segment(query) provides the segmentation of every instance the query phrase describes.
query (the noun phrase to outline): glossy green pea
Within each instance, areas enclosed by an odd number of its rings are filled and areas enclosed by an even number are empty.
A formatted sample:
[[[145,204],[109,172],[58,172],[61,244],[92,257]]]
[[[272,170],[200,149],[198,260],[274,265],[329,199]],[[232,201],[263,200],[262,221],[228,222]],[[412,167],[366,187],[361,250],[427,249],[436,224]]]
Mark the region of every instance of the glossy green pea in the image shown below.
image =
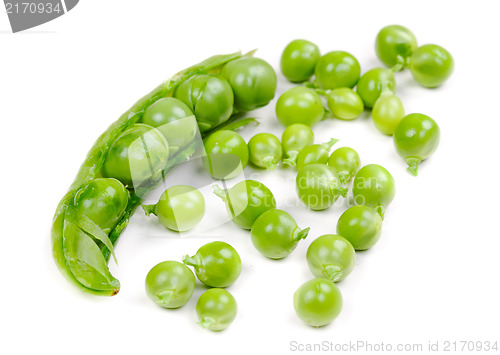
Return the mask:
[[[315,68],[315,78],[317,83],[322,89],[329,90],[344,87],[353,88],[359,80],[361,71],[359,63],[355,57],[349,53],[344,51],[333,51],[323,55],[318,61]]]
[[[282,144],[285,158],[283,163],[288,165],[295,166],[297,157],[300,152],[305,148],[313,144],[314,140],[314,134],[312,130],[309,126],[300,123],[296,123],[289,126],[285,129],[282,135]]]
[[[393,67],[399,63],[398,56],[400,56],[403,60],[412,55],[412,54],[417,47],[417,41],[415,36],[408,28],[398,25],[390,25],[381,29],[377,35],[375,45],[376,54],[381,61],[388,67]]]
[[[149,180],[155,180],[161,177],[162,171],[167,164],[169,153],[169,146],[164,136],[156,129],[148,125],[142,124],[134,124],[129,127],[114,141],[109,150],[103,165],[103,173],[104,177],[115,178],[121,181],[123,184],[136,187]]]
[[[311,127],[318,123],[323,118],[324,112],[324,108],[320,97],[314,90],[301,86],[297,86],[288,90],[279,97],[276,106],[276,113],[278,120],[282,125],[287,126],[296,123],[300,123],[305,124]]]
[[[351,180],[354,176],[358,170],[360,166],[360,158],[357,152],[353,149],[349,147],[343,147],[337,149],[332,153],[328,159],[327,164],[331,167],[336,171],[340,181],[341,185],[347,185]]]
[[[384,216],[385,210],[394,198],[396,191],[395,183],[393,177],[386,169],[379,165],[375,164],[370,164],[361,168],[356,175],[353,182],[353,194],[356,205],[365,205],[374,208],[380,215],[383,220]]]
[[[194,267],[197,278],[204,284],[209,287],[228,287],[238,278],[241,272],[241,260],[239,255],[235,249],[230,245],[224,242],[217,241],[206,244],[198,249],[197,253],[193,256],[185,255],[182,260],[187,265]]]
[[[306,238],[310,228],[300,229],[293,217],[283,210],[276,209],[272,209],[265,212],[258,217],[254,223],[251,230],[251,239],[254,246],[260,253],[269,258],[274,259],[281,259],[289,255],[296,248],[299,241]]]
[[[357,118],[361,115],[364,110],[364,104],[359,94],[350,88],[338,88],[333,90],[327,94],[327,101],[328,107],[332,114],[337,118],[344,120],[353,120]]]
[[[396,83],[393,71],[389,69],[381,68],[374,68],[362,75],[358,83],[356,90],[364,102],[365,107],[372,108],[375,103],[380,96],[382,92],[387,91],[394,93],[396,92]]]
[[[212,177],[216,179],[230,179],[239,175],[247,165],[249,157],[248,146],[241,136],[237,132],[229,130],[221,130],[211,134],[204,142],[205,155],[202,160],[205,167]]]
[[[409,68],[415,80],[421,85],[428,88],[433,88],[439,86],[451,76],[454,68],[454,61],[452,56],[447,50],[440,46],[432,44],[429,44],[418,47],[409,59],[408,69]]]
[[[351,243],[355,250],[366,250],[372,247],[380,238],[382,230],[382,218],[373,208],[362,205],[353,206],[346,210],[340,217],[337,224],[337,233],[347,239]]]
[[[188,302],[192,295],[195,287],[196,280],[194,274],[188,267],[181,263],[176,261],[165,261],[154,266],[147,275],[145,283],[147,296],[158,305],[164,308],[179,308]]]
[[[311,210],[323,210],[329,208],[341,196],[345,197],[347,193],[347,189],[342,187],[338,175],[334,169],[324,164],[310,164],[299,170],[296,179],[296,185],[297,193],[301,201]]]
[[[259,133],[251,138],[248,143],[249,157],[249,161],[257,167],[273,171],[281,160],[283,152],[282,145],[278,138],[272,134],[268,133]]]
[[[237,313],[237,304],[232,294],[225,290],[220,288],[212,288],[203,293],[199,298],[196,305],[196,310],[199,321],[199,325],[203,328],[213,331],[220,331],[225,329],[235,320]]]
[[[314,70],[317,62],[320,57],[320,51],[317,45],[309,41],[301,39],[297,39],[290,42],[285,48],[281,56],[280,65],[283,74],[290,82],[302,82],[307,80],[314,74]]]
[[[402,103],[400,99],[390,91],[382,93],[373,106],[372,113],[373,122],[378,130],[387,135],[393,135],[398,124],[405,115],[405,111]]]
[[[311,164],[326,164],[328,160],[329,156],[329,152],[331,148],[338,140],[333,138],[329,142],[321,144],[314,144],[304,148],[298,155],[296,162],[296,166],[298,170],[302,169],[305,166]]]
[[[399,155],[404,158],[408,165],[408,170],[413,176],[418,176],[418,165],[421,161],[430,157],[438,147],[440,139],[440,130],[438,125],[433,119],[426,115],[417,113],[407,115],[403,118],[397,127],[394,134],[394,144]]]
[[[230,84],[234,94],[234,105],[238,111],[250,111],[266,105],[273,99],[276,91],[277,83],[277,79],[275,71],[267,62],[262,59],[253,57],[242,57],[226,64],[222,69],[221,74]]]
[[[333,282],[338,282],[342,280],[350,274],[354,268],[355,264],[355,250],[349,241],[343,237],[338,235],[327,234],[316,238],[310,245],[307,251],[306,257],[309,268],[315,277],[323,277]]]
[[[294,306],[296,313],[300,319],[310,326],[317,327],[325,326],[333,321],[340,313],[342,309],[343,303],[342,295],[337,287],[333,282],[323,278],[317,278],[307,282],[300,286],[294,294]]]
[[[236,184],[228,190],[224,190],[215,185],[214,188],[214,193],[221,198],[226,204],[227,211],[233,222],[243,229],[251,229],[254,222],[261,214],[271,209],[276,208],[276,201],[271,191],[263,183],[253,180],[244,180]]]
[[[225,78],[219,75],[213,74],[196,75],[181,83],[175,91],[174,96],[184,102],[196,116],[199,128],[201,132],[207,131],[228,120],[233,111],[234,96],[231,86]]]
[[[142,123],[149,125],[158,129],[166,138],[169,145],[170,153],[174,153],[183,148],[194,139],[198,130],[198,125],[195,117],[189,107],[181,101],[172,97],[167,97],[158,100],[146,109],[142,118]]]
[[[195,227],[203,218],[205,211],[205,204],[203,196],[197,189],[187,185],[175,185],[165,190],[161,196],[157,204],[153,205],[142,205],[147,215],[152,214],[157,216],[161,224],[174,231],[181,232],[187,231]]]
[[[78,214],[86,216],[96,224],[107,234],[113,229],[122,216],[128,204],[129,198],[129,193],[121,182],[115,179],[109,178],[98,178],[91,181],[75,193],[74,202],[74,206]]]

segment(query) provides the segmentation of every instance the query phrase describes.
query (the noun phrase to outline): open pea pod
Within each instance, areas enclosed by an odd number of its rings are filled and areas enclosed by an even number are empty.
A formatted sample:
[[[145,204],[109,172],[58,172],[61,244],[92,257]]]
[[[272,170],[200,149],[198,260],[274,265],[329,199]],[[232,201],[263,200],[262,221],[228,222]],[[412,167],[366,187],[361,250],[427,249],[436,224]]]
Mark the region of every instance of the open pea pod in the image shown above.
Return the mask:
[[[80,195],[76,194],[90,183],[103,177],[103,165],[112,145],[123,132],[132,125],[138,123],[147,108],[161,98],[173,96],[175,89],[189,78],[199,74],[219,73],[224,64],[241,57],[241,52],[224,55],[217,55],[209,58],[176,74],[170,79],[160,85],[138,101],[116,121],[99,137],[90,150],[68,192],[60,202],[57,208],[53,221],[51,234],[53,255],[55,261],[62,274],[72,283],[80,289],[91,294],[111,296],[118,293],[120,286],[119,281],[111,275],[107,265],[109,258],[120,235],[127,225],[130,217],[141,202],[144,195],[157,186],[171,169],[194,154],[200,144],[199,140],[189,144],[170,156],[161,178],[146,183],[131,189],[126,208],[120,212],[120,218],[108,234],[83,213],[75,213],[75,200]],[[251,119],[231,123],[240,117],[234,113],[229,120],[210,130],[203,132],[202,137],[222,128],[233,129],[255,121]],[[250,52],[244,56],[251,56],[254,52]]]

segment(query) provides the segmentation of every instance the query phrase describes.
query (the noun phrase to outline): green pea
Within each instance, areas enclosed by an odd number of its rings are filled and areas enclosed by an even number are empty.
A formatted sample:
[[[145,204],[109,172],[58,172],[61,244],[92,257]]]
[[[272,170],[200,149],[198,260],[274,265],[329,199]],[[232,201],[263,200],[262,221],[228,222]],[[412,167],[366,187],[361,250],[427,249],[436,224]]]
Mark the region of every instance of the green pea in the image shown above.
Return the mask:
[[[307,282],[300,286],[294,294],[294,306],[296,313],[300,319],[310,326],[318,327],[324,326],[332,322],[341,312],[343,304],[342,296],[336,285],[332,282],[324,278],[317,278]]]
[[[276,91],[277,83],[277,79],[275,71],[267,62],[262,59],[253,57],[241,57],[226,64],[222,69],[221,74],[230,84],[234,94],[234,105],[238,111],[250,111],[266,105],[273,99]]]
[[[205,139],[204,144],[205,154],[202,160],[205,167],[212,177],[216,179],[230,179],[239,175],[247,165],[249,157],[248,147],[244,140],[237,132],[230,130],[221,130],[211,134]]]
[[[353,182],[353,194],[356,204],[361,205],[365,205],[374,208],[380,215],[383,220],[384,216],[385,210],[394,198],[396,191],[395,183],[393,177],[386,169],[379,165],[375,164],[370,164],[361,168],[356,175]]]
[[[355,250],[367,250],[377,243],[381,235],[382,229],[382,218],[373,208],[362,205],[353,206],[346,210],[340,217],[337,224],[337,233],[347,239],[351,243]]]
[[[318,123],[323,118],[324,112],[324,108],[321,99],[317,93],[312,89],[300,86],[296,86],[288,90],[279,97],[276,106],[276,113],[278,120],[282,125],[287,126],[296,123],[300,123],[305,124],[311,127]]]
[[[333,51],[323,55],[318,61],[315,68],[315,76],[317,84],[323,89],[328,90],[344,87],[353,88],[357,83],[360,77],[360,67],[359,63],[355,57],[349,53],[344,51]]]
[[[236,184],[228,190],[220,189],[216,184],[214,187],[214,193],[221,198],[226,204],[227,211],[233,222],[243,229],[251,229],[254,222],[261,214],[276,207],[276,201],[271,191],[263,184],[254,180],[245,180]]]
[[[372,113],[373,122],[378,130],[387,135],[393,135],[398,124],[405,115],[405,111],[402,103],[400,99],[390,91],[381,94],[373,106]]]
[[[248,142],[249,158],[250,162],[256,166],[263,169],[272,170],[276,168],[282,157],[282,151],[283,151],[281,143],[277,137],[269,133],[259,133],[252,137]]]
[[[360,166],[360,158],[358,154],[354,149],[347,147],[343,147],[337,149],[332,153],[328,159],[327,164],[331,167],[336,171],[340,181],[341,185],[347,185],[352,179],[358,170]]]
[[[324,164],[310,164],[299,170],[296,179],[296,185],[297,193],[301,201],[311,210],[323,210],[329,208],[341,196],[345,197],[347,193],[347,189],[342,187],[338,176],[334,169]]]
[[[213,288],[204,292],[199,298],[196,305],[196,310],[199,321],[199,325],[203,328],[213,331],[220,331],[225,329],[235,320],[237,313],[237,304],[232,294],[225,290],[220,288]]]
[[[115,179],[109,178],[99,178],[90,181],[83,187],[76,192],[74,199],[74,206],[78,214],[85,215],[101,228],[108,235],[122,217],[129,202],[129,193],[121,182]]]
[[[281,56],[280,66],[283,74],[288,80],[295,83],[298,82],[302,82],[307,80],[314,74],[314,70],[317,62],[320,57],[320,51],[317,45],[309,41],[301,39],[297,39],[290,42],[285,48]]]
[[[316,238],[310,245],[307,251],[306,257],[309,268],[315,277],[323,277],[333,282],[339,282],[349,275],[352,271],[355,265],[355,250],[349,241],[343,237],[338,235],[327,234]]]
[[[209,287],[228,287],[238,278],[241,272],[241,260],[239,255],[232,246],[224,242],[217,241],[206,244],[198,249],[197,253],[193,256],[185,255],[182,260],[187,265],[194,267],[197,278],[204,284]]]
[[[157,204],[153,205],[142,205],[147,215],[152,214],[156,215],[162,225],[174,231],[181,232],[187,231],[195,227],[203,218],[205,211],[205,204],[203,196],[197,189],[187,185],[175,185],[165,190],[161,196]]]
[[[146,109],[142,118],[142,123],[149,125],[158,129],[164,136],[167,140],[171,154],[174,153],[183,148],[194,139],[198,130],[198,125],[195,117],[189,107],[181,101],[172,97],[167,97],[158,100]]]
[[[143,124],[133,124],[124,131],[112,144],[105,159],[103,167],[103,173],[104,177],[115,178],[121,181],[123,184],[136,187],[147,181],[154,180],[160,178],[163,170],[167,163],[169,154],[169,147],[167,142],[163,135],[156,129],[150,126]]]
[[[390,25],[381,29],[377,35],[375,45],[376,54],[381,61],[388,67],[393,67],[399,63],[398,57],[399,55],[403,60],[412,55],[413,51],[417,48],[417,41],[415,36],[408,28],[398,25]]]
[[[382,92],[389,91],[395,94],[396,90],[396,83],[393,71],[389,69],[381,68],[374,68],[362,75],[357,85],[357,91],[364,103],[365,107],[372,108],[375,103],[380,96]]]
[[[335,117],[344,120],[353,120],[357,118],[361,115],[364,110],[364,104],[359,94],[350,88],[338,88],[331,91],[327,94],[327,101],[328,107],[332,113]]]
[[[331,147],[339,140],[332,138],[329,142],[321,144],[314,144],[304,148],[297,156],[296,165],[298,170],[302,169],[305,166],[311,164],[326,164],[328,160],[329,156],[329,152]]]
[[[219,75],[213,74],[196,75],[181,83],[175,91],[174,96],[184,102],[196,116],[200,132],[205,132],[219,125],[228,120],[233,111],[234,96],[231,86],[225,78]]]
[[[300,123],[296,123],[289,126],[285,129],[282,135],[282,144],[285,158],[283,163],[288,165],[295,166],[297,157],[300,152],[305,148],[313,144],[314,140],[314,134],[312,130],[309,126]]]
[[[188,267],[181,263],[176,261],[165,261],[154,266],[147,275],[145,283],[147,296],[158,305],[164,308],[179,308],[188,302],[192,295],[194,290],[196,281],[193,273]]]
[[[397,127],[394,134],[394,144],[399,155],[404,158],[408,165],[408,170],[413,176],[418,176],[418,166],[420,162],[430,157],[438,147],[440,139],[440,130],[438,125],[433,119],[426,115],[417,113],[407,115],[403,118]]]
[[[432,88],[437,87],[444,83],[452,74],[454,67],[454,61],[452,56],[447,50],[440,46],[432,44],[427,44],[417,48],[409,59],[408,67],[410,70],[415,80],[421,85],[428,88]]]
[[[299,241],[306,238],[310,228],[300,229],[293,217],[283,210],[275,209],[271,209],[260,215],[255,221],[251,230],[251,239],[254,246],[260,253],[269,258],[274,259],[281,259],[289,255],[296,248]]]

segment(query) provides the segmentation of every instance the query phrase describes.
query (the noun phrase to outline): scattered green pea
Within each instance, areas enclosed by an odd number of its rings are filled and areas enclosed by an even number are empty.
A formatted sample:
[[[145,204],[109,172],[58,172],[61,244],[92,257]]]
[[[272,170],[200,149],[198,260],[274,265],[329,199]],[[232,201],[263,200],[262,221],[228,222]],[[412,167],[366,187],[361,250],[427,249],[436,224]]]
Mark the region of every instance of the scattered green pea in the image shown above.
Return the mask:
[[[289,255],[296,248],[299,241],[306,238],[310,228],[300,229],[291,215],[282,210],[276,209],[271,209],[260,215],[255,221],[251,230],[251,239],[254,246],[260,253],[269,258],[274,259],[281,259]]]
[[[305,124],[311,127],[318,123],[323,118],[324,112],[324,108],[321,99],[317,93],[312,89],[301,86],[297,86],[288,90],[279,97],[276,106],[276,113],[278,120],[282,125],[287,126],[296,123],[300,123]]]
[[[346,210],[340,217],[337,224],[337,233],[347,239],[351,243],[355,250],[367,250],[377,243],[381,235],[382,229],[382,218],[373,208],[362,205],[356,205],[358,206],[353,206]]]
[[[231,293],[226,290],[219,288],[213,288],[204,292],[199,298],[196,305],[196,310],[198,317],[200,326],[211,331],[220,331],[225,329],[235,320],[237,313],[237,303]]]
[[[380,96],[382,92],[389,91],[396,93],[396,82],[394,77],[394,73],[392,70],[383,68],[374,68],[365,73],[359,80],[356,90],[364,102],[365,107],[372,108],[375,103]]]
[[[440,139],[440,130],[438,125],[433,119],[426,115],[417,113],[407,115],[403,118],[397,127],[394,134],[394,144],[399,155],[404,158],[408,165],[408,170],[413,176],[418,176],[418,166],[420,162],[430,157],[438,147]]]
[[[332,51],[321,56],[318,61],[315,68],[315,79],[320,88],[327,90],[330,90],[343,87],[352,88],[356,85],[360,77],[360,67],[359,63],[355,57],[349,53],[344,51]]]
[[[325,326],[333,321],[341,312],[343,304],[342,296],[336,285],[331,281],[324,278],[316,278],[305,283],[298,288],[294,295],[294,306],[296,313],[300,319],[310,326],[317,327]]]
[[[378,130],[387,135],[393,135],[398,124],[405,115],[405,111],[402,103],[400,99],[390,91],[387,91],[382,93],[373,106],[372,113],[373,122]]]
[[[179,308],[188,302],[193,293],[196,281],[193,273],[188,267],[181,263],[176,261],[165,261],[154,266],[147,275],[145,283],[147,296],[158,305],[164,308]]]
[[[411,56],[417,47],[417,41],[415,35],[406,27],[398,25],[390,25],[381,29],[377,34],[375,46],[376,53],[379,59],[387,66],[391,68],[400,63],[410,56]]]
[[[284,164],[292,166],[296,166],[296,160],[299,153],[305,148],[313,144],[314,140],[314,134],[312,130],[309,126],[300,123],[296,123],[289,126],[285,129],[282,135],[282,144],[285,158],[283,161]]]
[[[357,152],[353,149],[349,147],[342,147],[337,149],[332,153],[328,159],[327,164],[331,167],[336,171],[340,181],[341,185],[347,185],[352,179],[358,170],[360,166],[360,158]]]
[[[309,268],[315,277],[323,277],[333,282],[338,282],[342,280],[350,274],[354,268],[355,264],[355,250],[349,241],[343,237],[338,235],[328,234],[316,238],[310,245],[307,251],[306,257]]]
[[[252,137],[248,142],[249,160],[252,164],[260,168],[270,170],[274,170],[281,160],[283,152],[282,145],[278,138],[272,134],[268,133],[259,133]]]
[[[357,118],[361,115],[364,110],[364,104],[359,94],[350,88],[337,88],[327,93],[327,101],[328,107],[332,114],[337,118],[344,120],[353,120]]]
[[[452,74],[454,67],[454,61],[452,56],[447,50],[440,46],[432,44],[427,44],[416,48],[409,60],[408,66],[415,80],[421,85],[428,88],[432,88],[437,87],[444,83]]]
[[[276,201],[271,191],[263,183],[253,180],[244,180],[236,184],[228,190],[222,189],[215,184],[213,192],[225,202],[227,211],[233,222],[240,227],[244,229],[251,229],[254,222],[261,214],[276,207]]]
[[[345,197],[347,193],[347,189],[342,187],[338,176],[334,169],[324,164],[310,164],[299,170],[296,179],[296,185],[297,193],[301,201],[311,210],[324,210],[331,206],[341,196]]]
[[[332,138],[328,142],[321,144],[314,144],[304,148],[298,155],[296,161],[296,165],[297,169],[301,169],[305,166],[311,164],[326,164],[328,160],[329,156],[329,152],[331,147],[339,140]]]
[[[209,287],[217,287],[222,288],[230,286],[240,275],[242,266],[240,257],[236,250],[230,245],[224,242],[218,241],[206,244],[198,249],[197,253],[193,256],[185,255],[182,260],[184,264],[194,267],[197,278],[204,284]]]
[[[309,41],[301,39],[297,39],[290,42],[285,48],[281,56],[280,65],[283,74],[290,82],[302,82],[307,80],[314,74],[314,70],[317,62],[320,57],[320,51],[317,45]]]

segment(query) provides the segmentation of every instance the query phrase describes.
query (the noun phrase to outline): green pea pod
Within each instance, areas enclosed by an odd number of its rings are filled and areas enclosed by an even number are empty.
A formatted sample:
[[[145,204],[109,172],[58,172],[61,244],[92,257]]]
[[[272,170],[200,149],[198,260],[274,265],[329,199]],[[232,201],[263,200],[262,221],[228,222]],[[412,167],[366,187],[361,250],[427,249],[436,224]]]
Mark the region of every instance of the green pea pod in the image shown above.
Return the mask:
[[[51,234],[53,257],[61,273],[72,283],[80,289],[91,294],[111,296],[118,293],[120,286],[119,281],[111,275],[107,266],[110,256],[114,255],[113,248],[122,232],[126,228],[129,218],[140,204],[145,194],[157,186],[171,169],[194,154],[201,142],[197,139],[170,156],[161,178],[155,181],[148,181],[130,191],[130,197],[125,210],[119,210],[121,218],[108,233],[84,214],[74,212],[75,194],[90,182],[98,178],[102,178],[102,168],[109,150],[113,143],[126,129],[140,120],[145,110],[159,99],[172,96],[176,88],[185,81],[197,74],[219,73],[224,64],[243,56],[238,52],[226,55],[218,55],[211,57],[200,63],[185,69],[160,85],[138,101],[105,131],[96,141],[88,154],[68,192],[60,202],[57,208],[53,221]],[[231,128],[231,122],[241,117],[234,115],[222,124],[233,129],[255,121],[250,119],[244,121],[240,124],[234,124]],[[221,128],[218,126],[209,131],[203,133],[202,137]],[[244,55],[253,56],[253,51]]]

